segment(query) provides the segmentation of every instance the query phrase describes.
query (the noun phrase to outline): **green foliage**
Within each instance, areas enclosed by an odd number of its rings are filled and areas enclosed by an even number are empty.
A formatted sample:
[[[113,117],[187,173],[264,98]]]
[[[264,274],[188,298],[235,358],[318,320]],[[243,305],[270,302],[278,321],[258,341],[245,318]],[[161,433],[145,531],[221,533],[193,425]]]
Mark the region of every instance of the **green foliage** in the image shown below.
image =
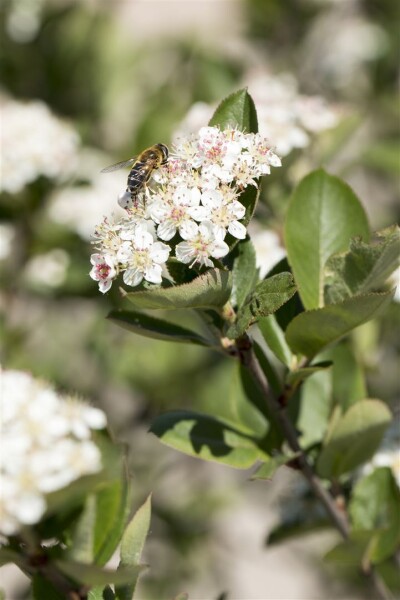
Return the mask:
[[[167,288],[154,288],[150,290],[127,293],[125,297],[133,304],[135,308],[150,309],[167,309],[172,310],[183,308],[209,308],[213,309],[222,307],[228,300],[230,296],[232,288],[232,278],[229,272],[216,269],[210,269],[204,274],[185,284]]]
[[[75,524],[71,535],[70,548],[68,555],[72,560],[84,562],[88,564],[92,562],[101,566],[105,565],[112,556],[120,541],[125,525],[130,505],[130,497],[127,479],[127,475],[123,474],[120,478],[105,485],[97,494],[88,496],[85,503],[84,510]]]
[[[255,250],[250,238],[248,237],[235,246],[232,273],[232,289],[231,300],[234,306],[241,307],[244,303],[247,297],[252,291],[258,280],[258,275],[256,265],[256,257]]]
[[[259,329],[270,349],[279,360],[288,367],[291,366],[293,355],[286,341],[284,333],[277,321],[275,314],[260,318],[258,321],[258,325]]]
[[[293,296],[296,290],[292,275],[289,273],[280,273],[258,283],[242,307],[238,312],[237,321],[227,330],[227,336],[233,339],[242,336],[250,326],[257,322],[259,318],[264,317],[276,311]]]
[[[326,262],[332,254],[346,249],[352,237],[360,236],[367,241],[369,237],[369,228],[365,212],[350,187],[336,177],[329,175],[321,169],[305,177],[294,191],[288,210],[285,227],[285,235],[288,257],[303,304],[308,309],[320,308],[324,306],[324,271]]]
[[[184,343],[191,343],[205,346],[209,346],[210,342],[196,333],[179,325],[135,311],[125,311],[120,310],[113,311],[108,315],[108,319],[114,323],[132,332],[143,336],[165,341]]]
[[[104,587],[99,587],[93,588],[91,589],[88,595],[88,600],[115,600],[115,596],[114,592],[110,586],[106,586],[103,588]]]
[[[231,128],[236,128],[251,133],[258,133],[258,126],[256,109],[253,100],[246,89],[241,89],[224,99],[219,105],[209,123],[210,126],[218,126],[222,129]]]
[[[372,535],[368,551],[368,558],[373,563],[380,563],[395,553],[400,543],[400,492],[389,468],[379,468],[358,481],[354,487],[349,507],[349,511],[354,531],[371,531]]]
[[[292,387],[296,387],[305,380],[313,374],[331,367],[332,363],[328,361],[323,362],[315,363],[310,366],[300,368],[296,370],[292,371],[287,374],[286,380],[286,384]]]
[[[172,411],[156,418],[153,422],[150,429],[163,443],[181,452],[204,460],[217,462],[241,469],[246,469],[250,467],[258,460],[262,460],[265,454],[258,446],[257,442],[250,436],[246,436],[238,430],[225,424],[219,419],[189,411]]]
[[[70,561],[63,561],[59,560],[54,562],[55,567],[62,573],[78,583],[90,586],[95,586],[106,585],[109,583],[122,584],[126,584],[137,578],[141,571],[145,568],[141,565],[137,566],[122,567],[115,571],[94,565]]]
[[[251,479],[254,480],[271,480],[279,467],[287,464],[294,459],[299,455],[299,453],[295,453],[288,456],[284,455],[279,455],[271,457],[266,461],[261,464],[256,471],[252,474]]]
[[[340,405],[345,411],[353,404],[367,396],[367,390],[364,371],[351,346],[347,341],[339,344],[333,348],[324,353],[324,358],[331,359],[333,364],[332,369],[332,383],[333,387],[332,392],[335,404]]]
[[[151,513],[151,496],[149,496],[145,502],[138,510],[128,525],[122,537],[120,553],[121,560],[118,569],[134,566],[140,566],[140,560],[146,538],[149,532]],[[128,585],[116,587],[116,598],[119,600],[131,600],[133,599],[139,573],[139,571]]]
[[[342,475],[356,468],[370,459],[376,451],[391,420],[391,413],[384,403],[378,400],[368,399],[359,401],[348,409],[342,416],[335,420],[324,442],[317,464],[317,471],[323,478],[336,479]]]
[[[384,284],[391,273],[395,270],[399,263],[400,251],[400,234],[397,225],[376,233],[377,243],[366,244],[357,239],[350,241],[350,250],[344,254],[331,256],[326,263],[325,270],[325,300],[327,304],[338,302],[356,295],[360,295],[379,288]]]
[[[300,441],[303,448],[321,443],[326,433],[332,410],[332,368],[324,368],[313,374],[305,380],[300,389],[300,406],[296,426],[300,433]]]
[[[292,320],[286,331],[286,339],[293,352],[303,354],[308,357],[313,357],[327,346],[337,341],[346,335],[353,329],[378,316],[389,304],[393,297],[393,292],[373,293],[366,295],[353,297],[336,304],[330,304],[322,308],[303,312]]]
[[[393,297],[386,289],[387,279],[398,264],[399,234],[395,227],[380,231],[372,242],[364,209],[346,183],[320,169],[307,175],[295,189],[288,207],[285,230],[288,259],[283,260],[260,282],[254,246],[249,236],[241,242],[227,235],[230,252],[214,269],[197,271],[172,259],[167,262],[171,280],[163,287],[150,287],[124,295],[135,310],[112,310],[108,319],[129,331],[152,339],[150,350],[145,339],[128,350],[121,348],[118,336],[107,338],[95,317],[85,344],[97,365],[91,389],[101,398],[127,384],[146,393],[138,418],[140,428],[154,410],[156,391],[163,387],[165,405],[174,397],[177,403],[190,402],[193,409],[168,412],[157,417],[149,430],[162,442],[186,455],[245,470],[259,463],[251,479],[270,480],[281,465],[299,468],[298,453],[291,450],[280,422],[250,370],[247,351],[252,351],[277,403],[292,429],[312,469],[334,489],[343,484],[352,531],[351,537],[328,553],[328,560],[365,567],[375,563],[385,581],[394,582],[392,558],[400,542],[399,491],[389,469],[379,469],[353,484],[352,472],[371,458],[381,443],[392,416],[384,402],[369,399],[364,366],[351,339],[330,347],[359,326],[380,315]],[[104,461],[104,472],[79,480],[66,489],[48,496],[48,513],[32,532],[39,543],[53,536],[61,542],[53,549],[42,548],[48,565],[75,588],[88,585],[88,600],[132,600],[138,578],[145,567],[139,563],[150,525],[150,496],[125,528],[131,500],[121,452],[103,432],[97,436]],[[121,63],[118,49],[104,44],[114,29],[105,11],[96,18],[84,9],[65,9],[65,21],[57,9],[46,15],[46,24],[38,34],[39,55],[30,73],[41,73],[36,83],[32,76],[12,78],[16,63],[34,44],[12,50],[6,42],[6,83],[16,94],[42,96],[63,114],[78,115],[84,138],[96,141],[109,126],[100,119],[112,96],[96,99],[106,89],[120,89],[112,75],[131,80],[139,74],[130,58]],[[51,183],[36,182],[2,212],[16,221],[18,253],[25,254],[14,270],[23,273],[30,250],[36,253],[58,245],[71,249],[73,281],[57,292],[28,289],[34,315],[36,302],[60,300],[87,302],[91,315],[99,312],[82,269],[83,244],[71,235],[42,222]],[[177,120],[190,97],[179,97],[172,86],[146,76],[146,85],[155,89],[141,116],[135,112],[136,139],[132,142],[132,128],[120,137],[132,154],[132,143],[148,145],[168,135],[174,123],[166,121],[165,114]],[[285,514],[268,539],[271,544],[330,526],[325,514],[310,501],[306,494],[293,498],[297,511],[291,512],[289,500],[282,502]],[[228,74],[223,61],[209,55],[197,69],[193,82],[187,76],[192,49],[182,47],[183,55],[175,63],[174,72],[183,71],[186,85],[200,88],[201,99],[213,100],[215,90],[232,85],[235,68]],[[277,231],[297,169],[313,162],[313,154],[305,150],[286,159],[280,174],[269,179],[267,206],[260,206]],[[244,88],[222,100],[209,124],[257,133],[257,115],[253,100]],[[0,564],[12,562],[33,575],[33,598],[59,600],[62,596],[44,570],[37,572],[21,548],[0,548]],[[395,172],[395,144],[373,144],[360,154],[359,161],[386,174]],[[159,351],[158,340],[197,345],[220,350],[209,360],[184,362],[182,354]],[[362,118],[350,119],[314,154],[326,164],[353,135]],[[203,320],[209,335],[140,311],[169,310],[191,311]],[[242,221],[246,226],[254,215],[260,194],[257,187],[250,185],[239,196],[247,211]],[[10,329],[11,347],[27,346],[30,360],[36,360],[23,320],[20,331]],[[117,571],[103,568],[121,542],[121,562]],[[272,2],[267,12],[279,23],[286,10],[284,3]],[[58,383],[79,386],[79,376],[65,377],[63,360]],[[66,355],[66,327],[55,341]],[[143,87],[138,80],[133,111],[138,107]],[[310,13],[305,12],[298,30],[305,31]],[[19,282],[13,282],[7,291],[12,301]],[[50,58],[46,38],[58,47]],[[83,63],[78,59],[82,48],[88,49]],[[116,291],[111,293],[111,303],[118,303]],[[62,56],[67,56],[66,68],[60,68]],[[143,457],[142,472],[148,473],[148,465]],[[171,553],[174,569],[180,561]],[[180,380],[190,380],[189,391]],[[16,363],[26,360],[16,353]],[[261,332],[263,345],[255,340]],[[167,60],[178,54],[176,47]]]

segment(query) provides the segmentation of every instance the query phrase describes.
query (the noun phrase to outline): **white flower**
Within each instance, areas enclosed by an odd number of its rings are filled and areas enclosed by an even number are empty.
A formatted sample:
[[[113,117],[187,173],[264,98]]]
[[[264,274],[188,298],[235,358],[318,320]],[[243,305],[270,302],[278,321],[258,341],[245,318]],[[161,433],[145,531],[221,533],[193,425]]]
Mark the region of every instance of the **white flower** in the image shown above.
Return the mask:
[[[14,194],[19,192],[28,184],[43,176],[51,179],[62,180],[69,176],[75,169],[78,144],[78,136],[71,126],[63,122],[53,115],[45,104],[41,101],[21,102],[3,97],[1,101],[2,123],[0,142],[2,162],[2,176],[0,186],[0,191],[4,191]]]
[[[90,277],[99,283],[99,289],[102,293],[106,293],[111,287],[113,279],[117,276],[117,272],[112,256],[96,253],[92,255],[90,260],[93,267],[90,272]]]
[[[139,285],[143,279],[151,283],[160,284],[162,280],[162,266],[168,259],[170,248],[161,242],[155,242],[153,236],[141,225],[136,226],[131,235],[131,239],[123,243],[117,257],[125,266],[125,271],[123,277],[125,283],[133,287]]]
[[[47,509],[46,494],[60,489],[84,475],[98,472],[101,468],[101,453],[91,438],[92,430],[105,428],[106,420],[104,413],[96,408],[88,406],[75,399],[61,397],[48,385],[35,379],[29,374],[17,371],[2,371],[0,382],[0,406],[2,417],[0,434],[2,452],[0,458],[0,533],[6,536],[14,535],[25,525],[32,525],[40,521]]]
[[[177,259],[181,262],[195,264],[204,265],[208,267],[214,267],[213,263],[209,257],[219,259],[229,253],[229,246],[222,240],[215,236],[213,224],[207,221],[203,221],[200,225],[196,225],[187,232],[183,232],[182,236],[185,241],[178,244],[175,251]]]
[[[99,282],[101,291],[107,291],[117,273],[123,272],[123,280],[127,285],[136,286],[146,279],[149,283],[162,284],[162,278],[169,276],[165,265],[172,247],[155,239],[167,242],[178,236],[183,240],[176,245],[176,258],[182,262],[212,267],[212,258],[221,258],[229,252],[229,246],[223,241],[227,233],[238,239],[246,238],[246,226],[240,221],[245,217],[246,210],[239,200],[242,189],[249,185],[258,186],[258,178],[269,173],[271,167],[280,167],[280,160],[263,136],[228,128],[224,130],[210,126],[200,128],[197,134],[179,140],[166,165],[159,168],[141,196],[132,200],[125,191],[120,197],[119,203],[127,206],[126,216],[111,225],[107,219],[95,231],[95,243],[98,254],[93,255],[91,276]]]
[[[206,190],[201,197],[202,206],[193,211],[194,218],[199,221],[209,221],[214,227],[215,236],[224,239],[227,231],[236,238],[243,239],[246,237],[246,229],[244,225],[237,220],[244,217],[245,213],[245,207],[237,200],[229,199],[226,201],[222,192],[218,190]]]
[[[159,194],[155,196],[150,209],[150,214],[154,221],[158,223],[157,234],[160,239],[167,241],[171,240],[179,229],[179,230],[193,219],[193,207],[197,207],[200,201],[201,193],[198,187],[190,188],[186,186],[179,186],[170,196]]]

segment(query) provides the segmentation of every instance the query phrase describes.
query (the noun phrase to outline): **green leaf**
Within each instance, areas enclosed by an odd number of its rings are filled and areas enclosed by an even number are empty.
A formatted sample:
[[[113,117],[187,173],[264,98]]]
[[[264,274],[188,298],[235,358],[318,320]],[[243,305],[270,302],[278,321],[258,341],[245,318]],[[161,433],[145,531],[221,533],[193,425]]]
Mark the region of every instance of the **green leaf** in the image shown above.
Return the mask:
[[[175,285],[185,284],[194,280],[198,275],[195,270],[190,268],[190,266],[179,261],[173,257],[168,259],[167,268],[169,273],[173,280]]]
[[[327,259],[334,253],[346,250],[352,237],[361,236],[367,241],[369,237],[369,228],[364,210],[350,187],[339,179],[321,170],[317,170],[304,178],[295,190],[289,205],[285,227],[285,237],[288,256],[303,304],[308,310],[324,306],[324,270]]]
[[[297,291],[289,301],[276,311],[275,317],[281,329],[285,331],[288,325],[293,318],[305,310]],[[286,257],[284,257],[267,273],[267,278],[280,273],[287,272],[291,272],[291,268]]]
[[[280,449],[283,439],[282,431],[275,415],[271,413],[265,401],[264,394],[246,367],[240,365],[241,385],[247,397],[253,406],[257,407],[264,416],[267,421],[268,425],[263,438],[258,444],[269,454]],[[254,350],[259,364],[275,394],[279,394],[281,390],[277,388],[278,382],[274,371],[267,358],[259,345],[254,342]]]
[[[211,416],[216,418],[246,435],[253,435],[258,438],[263,438],[269,426],[263,415],[263,403],[261,407],[250,398],[243,387],[241,377],[241,368],[238,361],[225,361],[216,369],[212,369],[207,379],[207,384],[201,392],[199,410]],[[223,397],[225,402],[220,402]]]
[[[271,457],[258,468],[251,476],[251,480],[271,480],[279,467],[287,464],[297,457],[301,453],[294,453],[290,455],[279,455]]]
[[[309,521],[304,521],[304,514],[300,517],[280,524],[273,529],[270,533],[267,540],[267,545],[275,545],[300,536],[321,531],[332,528],[332,524],[330,520],[322,517]]]
[[[400,542],[400,492],[389,468],[377,468],[369,475],[359,480],[354,487],[349,506],[349,512],[354,530],[369,530],[375,533],[368,553],[371,563],[380,562],[390,557],[396,550]]]
[[[211,345],[207,340],[193,331],[176,324],[171,323],[148,315],[143,313],[131,311],[116,310],[111,312],[107,318],[111,321],[120,326],[139,335],[165,341],[183,343],[190,343],[205,346]]]
[[[0,549],[0,567],[11,563],[15,564],[23,570],[27,567],[26,560],[20,553],[6,546],[2,546]]]
[[[303,448],[306,448],[314,444],[321,442],[326,433],[332,408],[332,374],[331,369],[322,369],[306,379],[303,384],[300,391],[300,408],[296,426],[301,433],[300,441]]]
[[[289,347],[286,341],[284,333],[277,321],[275,313],[264,317],[260,318],[258,322],[258,326],[267,344],[270,349],[280,361],[288,367],[291,365],[293,356]]]
[[[330,431],[329,436],[325,442],[317,462],[317,473],[324,478],[337,478],[341,475],[350,471],[361,465],[372,457],[381,443],[384,434],[391,420],[391,413],[383,402],[373,399],[366,399],[358,402],[350,407],[343,416],[336,421],[335,425]]]
[[[121,479],[107,486],[96,495],[97,510],[94,537],[94,561],[100,565],[105,565],[112,556],[118,546],[129,512],[131,496],[125,469]]]
[[[366,244],[357,239],[351,241],[350,248],[348,252],[330,257],[325,266],[325,303],[335,303],[355,295],[363,294],[371,290],[376,290],[384,284],[389,276],[399,266],[400,246],[400,238],[398,226],[393,226],[377,233],[377,240],[370,244]]]
[[[237,244],[235,251],[235,255],[233,263],[232,276],[233,283],[232,286],[232,304],[238,307],[241,307],[250,293],[253,289],[258,279],[258,272],[256,266],[256,256],[254,247],[249,237]]]
[[[121,558],[119,568],[139,565],[142,552],[149,530],[151,515],[151,495],[149,495],[145,502],[138,510],[128,525],[122,537],[120,555]],[[134,596],[137,581],[137,577],[128,585],[116,587],[116,597],[120,600],[132,600]]]
[[[283,384],[281,378],[278,374],[275,368],[272,364],[263,348],[255,341],[253,341],[253,345],[254,351],[259,362],[261,368],[273,392],[278,396],[282,393],[283,389]],[[262,399],[262,403],[265,405],[264,399]]]
[[[250,133],[258,133],[257,114],[253,100],[245,88],[233,93],[227,97],[220,103],[210,121],[209,126],[219,127],[221,130],[229,128],[237,128],[242,131]]]
[[[156,287],[152,289],[135,292],[127,293],[125,298],[131,302],[135,308],[144,309],[168,309],[172,310],[184,308],[221,308],[229,300],[232,288],[232,278],[229,272],[214,268],[209,270],[192,281],[181,285],[166,288]]]
[[[237,321],[228,328],[227,337],[235,339],[244,334],[246,330],[260,318],[268,315],[274,312],[292,297],[296,290],[292,275],[289,273],[280,273],[258,283],[253,292],[243,306],[238,312]]]
[[[333,397],[334,403],[342,407],[343,410],[347,410],[351,405],[367,396],[365,377],[363,369],[356,358],[350,344],[346,342],[340,344],[324,353],[323,357],[333,361],[332,375],[333,387]]]
[[[98,493],[88,496],[82,513],[74,525],[71,542],[71,550],[67,553],[70,559],[80,562],[89,563],[93,562],[98,565],[105,565],[111,557],[118,545],[128,516],[129,504],[128,483],[125,470],[120,479],[107,483]]]
[[[355,532],[351,534],[350,539],[340,542],[324,556],[324,561],[340,566],[341,565],[345,567],[359,567],[363,564],[364,558],[368,550],[368,546],[372,535],[368,532]]]
[[[58,560],[53,562],[57,568],[63,573],[75,581],[86,585],[93,586],[105,585],[109,583],[121,584],[130,582],[133,578],[137,577],[146,567],[141,565],[126,567],[114,571],[100,567],[96,565],[91,565],[75,562]]]
[[[299,384],[312,375],[322,370],[326,370],[332,366],[332,362],[328,361],[322,361],[324,362],[315,363],[309,366],[297,369],[288,373],[286,377],[286,383],[292,387],[297,387]]]
[[[250,436],[246,436],[239,431],[212,417],[189,411],[173,411],[159,416],[153,422],[150,429],[163,443],[181,452],[204,460],[217,462],[241,469],[246,469],[250,467],[258,460],[263,460],[266,456]]]
[[[386,586],[391,592],[395,598],[400,596],[400,582],[398,566],[397,562],[395,557],[394,557],[376,565],[375,569],[378,574],[381,578]]]
[[[89,592],[88,596],[88,600],[115,600],[116,597],[111,587],[107,585],[106,587],[100,587],[92,588]]]
[[[234,362],[230,380],[225,391],[228,397],[226,399],[232,415],[235,419],[229,424],[236,428],[238,428],[244,433],[260,438],[264,436],[268,428],[268,424],[265,418],[264,404],[257,401],[249,392],[246,382],[243,378],[244,369],[238,362]]]
[[[319,309],[303,312],[291,321],[286,331],[286,339],[293,352],[312,357],[319,353],[325,347],[337,341],[355,328],[378,316],[389,304],[393,296],[393,291],[384,293],[370,294],[363,296],[358,296],[345,300],[341,303],[329,305]]]

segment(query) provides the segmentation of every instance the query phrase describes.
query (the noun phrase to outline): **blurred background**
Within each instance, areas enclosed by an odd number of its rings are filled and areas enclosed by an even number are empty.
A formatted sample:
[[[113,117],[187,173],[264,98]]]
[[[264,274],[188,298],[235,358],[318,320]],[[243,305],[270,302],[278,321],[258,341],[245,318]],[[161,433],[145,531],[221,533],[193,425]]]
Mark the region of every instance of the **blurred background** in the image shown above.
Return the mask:
[[[106,411],[116,437],[129,445],[136,506],[153,490],[154,514],[145,559],[152,567],[139,586],[138,600],[167,600],[186,590],[192,600],[228,599],[245,600],[362,599],[370,593],[357,581],[339,578],[321,562],[321,555],[336,538],[333,533],[315,534],[266,548],[266,538],[284,511],[308,510],[294,500],[302,482],[286,469],[271,483],[251,483],[248,474],[185,457],[164,447],[147,431],[152,418],[164,410],[186,407],[201,410],[222,402],[231,378],[231,365],[199,347],[173,345],[128,334],[105,320],[108,311],[119,302],[117,289],[103,297],[89,276],[92,231],[105,215],[118,212],[117,195],[125,189],[127,172],[100,174],[102,167],[130,157],[158,141],[170,145],[179,136],[205,125],[221,98],[246,85],[257,104],[260,131],[269,137],[283,163],[265,182],[252,235],[264,274],[284,255],[282,232],[283,218],[293,186],[307,173],[320,165],[349,182],[364,205],[374,230],[386,227],[398,219],[399,163],[399,4],[391,0],[69,0],[2,0],[0,14],[2,40],[0,105],[1,113],[0,255],[2,362],[6,368],[24,369],[55,383],[61,389],[77,392]],[[352,343],[366,371],[370,397],[381,397],[394,407],[400,391],[396,363],[400,343],[394,331],[400,320],[399,304],[395,303],[381,320],[358,329]],[[12,567],[3,572],[11,600],[29,598],[26,582]],[[181,324],[191,317],[177,314]]]

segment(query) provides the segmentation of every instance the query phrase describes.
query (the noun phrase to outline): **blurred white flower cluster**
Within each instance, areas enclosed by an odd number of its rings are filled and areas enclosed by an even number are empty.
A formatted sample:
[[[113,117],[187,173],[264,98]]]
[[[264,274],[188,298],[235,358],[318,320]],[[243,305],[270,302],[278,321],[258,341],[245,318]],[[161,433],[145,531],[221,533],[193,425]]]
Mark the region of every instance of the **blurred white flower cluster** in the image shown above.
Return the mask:
[[[108,173],[107,177],[100,175],[101,168],[111,160],[109,156],[92,148],[82,147],[78,155],[78,162],[74,175],[74,179],[83,182],[79,185],[65,186],[54,190],[51,196],[48,208],[48,215],[52,221],[72,229],[84,240],[90,240],[94,229],[99,220],[99,214],[108,214],[110,207],[110,198],[117,196],[121,188],[121,172]],[[116,212],[122,216],[125,212],[117,205]]]
[[[73,128],[53,115],[45,104],[40,101],[21,102],[3,97],[0,102],[0,108],[2,112],[2,126],[0,134],[1,172],[0,191],[5,191],[12,194],[20,192],[26,185],[34,181],[41,176],[53,179],[61,180],[71,174],[75,168],[77,151],[79,139]]]
[[[30,42],[34,39],[40,28],[41,24],[42,11],[45,0],[13,0],[8,5],[9,9],[5,23],[5,29],[10,38],[15,42],[23,44]]]
[[[311,142],[311,135],[334,127],[338,122],[338,114],[321,96],[308,96],[299,94],[297,81],[293,75],[287,73],[275,76],[264,73],[257,73],[247,76],[245,83],[257,107],[258,122],[260,134],[268,139],[279,156],[287,156],[293,149],[307,147]],[[195,103],[179,126],[173,137],[190,134],[198,128],[200,123],[210,119],[215,108],[205,103]]]
[[[256,255],[256,265],[259,270],[259,275],[260,279],[264,279],[270,270],[282,259],[286,256],[286,252],[281,243],[279,236],[274,230],[263,227],[253,221],[249,227],[249,231]]]
[[[106,425],[106,416],[101,410],[87,405],[71,397],[63,397],[56,393],[49,385],[34,379],[30,374],[20,371],[6,370],[0,373],[1,441],[0,474],[0,533],[5,536],[14,535],[25,525],[35,524],[41,519],[47,509],[46,494],[63,488],[81,476],[97,472],[102,468],[100,451],[91,438],[92,430],[103,429]]]
[[[239,200],[240,193],[249,185],[257,187],[257,180],[260,176],[269,174],[271,166],[278,167],[282,164],[265,138],[259,134],[245,134],[235,129],[227,129],[223,131],[216,127],[202,127],[197,134],[178,140],[168,163],[155,172],[153,178],[157,185],[134,197],[128,191],[121,195],[119,203],[126,207],[127,214],[124,218],[112,223],[105,219],[95,232],[98,253],[92,255],[91,277],[99,283],[99,288],[103,293],[109,290],[115,277],[122,271],[124,283],[134,287],[144,280],[158,285],[166,275],[165,265],[173,248],[164,242],[174,241],[175,256],[178,261],[192,265],[213,267],[213,259],[223,258],[230,251],[225,239],[228,233],[238,239],[246,238],[246,228],[241,221],[245,215],[246,210]]]
[[[373,79],[366,68],[370,62],[374,62],[386,53],[390,43],[388,33],[379,23],[378,19],[368,19],[366,15],[368,13],[363,2],[344,0],[337,0],[319,14],[312,22],[304,42],[302,69],[304,74],[326,84],[331,88],[336,89],[351,95],[355,89],[357,93],[373,84]]]

